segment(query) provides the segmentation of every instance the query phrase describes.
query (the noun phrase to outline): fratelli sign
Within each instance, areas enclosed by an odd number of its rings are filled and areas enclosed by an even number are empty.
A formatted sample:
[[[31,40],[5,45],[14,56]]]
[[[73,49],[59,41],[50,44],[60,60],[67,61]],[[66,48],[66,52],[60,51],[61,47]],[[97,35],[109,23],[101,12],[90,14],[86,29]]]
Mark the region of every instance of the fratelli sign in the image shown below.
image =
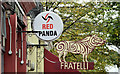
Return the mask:
[[[50,11],[45,11],[47,12],[43,12],[39,14],[38,14],[33,23],[33,30],[35,31],[39,31],[41,32],[35,34],[41,39],[47,41],[52,41],[59,38],[62,33],[63,29],[63,23],[60,17],[60,16],[55,13]]]
[[[57,51],[57,52],[59,55],[59,59],[60,63],[59,66],[60,64],[59,68],[62,69],[75,69],[79,70],[83,69],[86,70],[90,70],[94,68],[94,62],[88,62],[87,58],[90,53],[96,48],[94,47],[100,46],[105,43],[105,40],[104,40],[96,35],[90,35],[92,36],[87,36],[87,37],[81,40],[77,41],[63,41],[55,43],[54,46]],[[81,62],[67,62],[66,63],[65,58],[68,52],[70,52],[74,54],[82,54],[83,58],[82,57],[83,61]],[[63,54],[63,61],[61,61],[61,58]]]

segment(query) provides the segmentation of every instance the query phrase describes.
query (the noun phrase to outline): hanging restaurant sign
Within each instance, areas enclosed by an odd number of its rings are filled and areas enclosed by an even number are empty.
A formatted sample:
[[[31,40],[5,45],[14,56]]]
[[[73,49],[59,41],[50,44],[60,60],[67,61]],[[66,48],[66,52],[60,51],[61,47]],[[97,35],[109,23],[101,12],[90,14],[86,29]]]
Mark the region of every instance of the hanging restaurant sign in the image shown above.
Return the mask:
[[[50,11],[45,11],[47,12],[43,12],[39,14],[38,14],[33,23],[33,30],[35,31],[39,31],[41,32],[35,34],[39,37],[39,38],[43,40],[52,41],[58,38],[59,38],[62,33],[63,29],[63,23],[60,17],[60,16],[55,13]]]
[[[105,40],[102,39],[96,35],[91,35],[93,36],[88,36],[85,38],[79,41],[63,41],[55,43],[54,45],[56,49],[58,54],[59,54],[60,68],[61,69],[81,69],[88,70],[93,69],[94,65],[94,62],[88,62],[87,58],[90,53],[95,49],[95,47],[99,46],[105,43]],[[83,58],[82,57],[83,61],[81,62],[67,62],[66,63],[65,58],[68,52],[70,52],[76,54],[82,54]],[[61,57],[63,54],[63,61],[61,61]]]

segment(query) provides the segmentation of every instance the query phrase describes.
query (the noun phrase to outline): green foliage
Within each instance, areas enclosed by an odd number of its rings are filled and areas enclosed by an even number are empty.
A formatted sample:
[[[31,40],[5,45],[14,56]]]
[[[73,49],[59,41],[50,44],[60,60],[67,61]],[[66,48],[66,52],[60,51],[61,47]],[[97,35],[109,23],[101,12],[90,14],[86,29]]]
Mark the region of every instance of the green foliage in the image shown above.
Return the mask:
[[[96,69],[92,70],[79,70],[82,72],[106,72],[105,70],[105,66],[110,65],[114,65],[114,64],[120,67],[119,61],[120,57],[119,59],[120,54],[112,50],[109,50],[106,46],[106,44],[110,44],[116,45],[119,49],[120,43],[120,11],[120,3],[118,2],[100,2],[96,3],[90,2],[84,4],[86,5],[80,4],[78,4],[74,2],[61,2],[57,7],[57,11],[58,9],[60,13],[57,12],[61,17],[63,21],[65,21],[64,25],[64,29],[68,29],[61,35],[61,37],[55,41],[54,42],[54,43],[60,41],[77,41],[82,39],[89,35],[97,34],[97,35],[107,41],[105,45],[98,47],[97,48],[93,50],[93,52],[89,54],[88,59],[89,62],[93,62],[95,63],[94,68]],[[66,61],[70,62],[74,62],[74,61],[78,62],[82,62],[82,55],[77,55],[70,53],[68,53],[66,57]],[[52,50],[50,51],[56,55],[58,55],[55,50]],[[55,8],[58,3],[57,1],[52,7]],[[49,2],[47,5],[48,7],[52,5]],[[65,5],[64,7],[60,7],[61,4]],[[69,14],[69,16],[64,16],[64,14]],[[75,22],[72,26],[71,24],[74,22]],[[45,3],[42,4],[45,6]],[[68,28],[69,25],[71,25],[70,27]],[[72,17],[69,17],[70,16]]]

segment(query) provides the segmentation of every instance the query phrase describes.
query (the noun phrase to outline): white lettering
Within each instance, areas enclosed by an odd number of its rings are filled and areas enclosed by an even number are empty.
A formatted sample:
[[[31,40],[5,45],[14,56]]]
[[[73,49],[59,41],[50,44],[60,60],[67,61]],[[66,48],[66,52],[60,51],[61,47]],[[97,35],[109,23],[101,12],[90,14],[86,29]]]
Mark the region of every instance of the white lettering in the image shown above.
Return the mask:
[[[76,62],[73,62],[74,66],[74,70],[75,68],[75,66]]]
[[[69,63],[69,65],[68,69],[71,69],[69,68],[73,69],[72,63]]]
[[[61,70],[63,66],[64,66],[62,61],[61,64]]]
[[[77,65],[77,69],[81,69],[78,67],[80,66],[78,61]]]
[[[64,69],[68,68],[68,63],[65,62],[65,64]]]

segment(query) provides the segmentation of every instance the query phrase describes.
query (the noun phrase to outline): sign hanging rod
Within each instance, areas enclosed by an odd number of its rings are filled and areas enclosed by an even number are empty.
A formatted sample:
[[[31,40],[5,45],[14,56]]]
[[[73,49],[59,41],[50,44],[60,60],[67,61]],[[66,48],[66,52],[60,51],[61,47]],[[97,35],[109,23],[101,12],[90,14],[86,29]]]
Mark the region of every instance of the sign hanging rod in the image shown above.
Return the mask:
[[[27,44],[27,46],[49,46],[46,44]]]
[[[21,32],[32,33],[38,33],[42,31],[18,31],[16,32]]]

